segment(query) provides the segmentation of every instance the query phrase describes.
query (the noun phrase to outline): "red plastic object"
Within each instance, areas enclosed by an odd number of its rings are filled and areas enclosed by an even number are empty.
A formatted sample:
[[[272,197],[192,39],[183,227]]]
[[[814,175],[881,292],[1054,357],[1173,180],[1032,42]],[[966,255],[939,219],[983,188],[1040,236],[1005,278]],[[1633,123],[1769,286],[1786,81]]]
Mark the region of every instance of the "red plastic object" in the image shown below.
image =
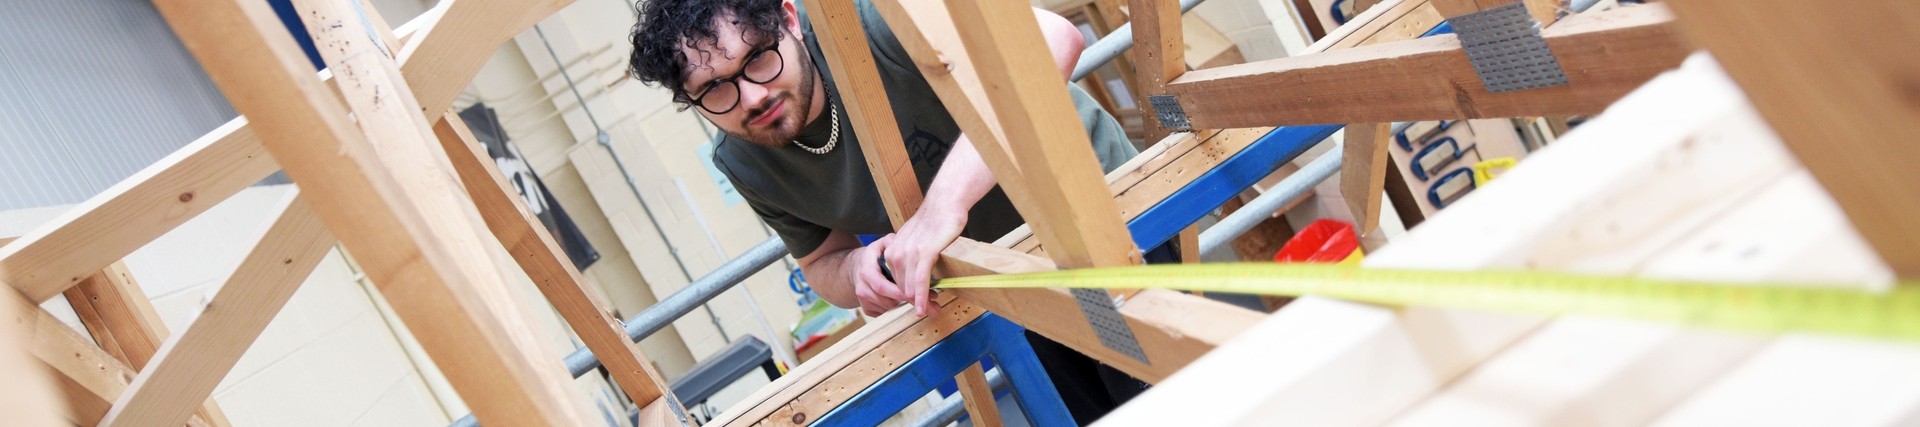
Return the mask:
[[[1349,258],[1359,248],[1357,235],[1350,224],[1338,220],[1322,219],[1314,222],[1291,238],[1273,258],[1277,262],[1338,263]]]

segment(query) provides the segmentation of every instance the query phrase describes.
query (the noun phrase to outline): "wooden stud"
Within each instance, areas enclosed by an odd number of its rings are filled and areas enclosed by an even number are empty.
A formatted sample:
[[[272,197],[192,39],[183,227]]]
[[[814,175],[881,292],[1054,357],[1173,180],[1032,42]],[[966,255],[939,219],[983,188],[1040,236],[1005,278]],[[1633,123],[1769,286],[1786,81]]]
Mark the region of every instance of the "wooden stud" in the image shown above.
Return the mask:
[[[1182,231],[1177,237],[1178,243],[1180,262],[1186,264],[1197,263],[1201,263],[1201,249],[1199,245],[1198,237],[1200,232],[1198,224],[1195,224]]]
[[[1152,95],[1166,94],[1165,86],[1186,71],[1185,46],[1182,28],[1182,16],[1178,0],[1129,0],[1129,17],[1135,42],[1131,50],[1131,57],[1136,70],[1139,90],[1134,92],[1136,104],[1140,108],[1145,138],[1150,142],[1161,140],[1173,131],[1161,126],[1156,113],[1149,100]]]
[[[1920,222],[1912,221],[1913,212],[1920,212],[1920,182],[1907,173],[1920,158],[1920,146],[1911,143],[1920,132],[1920,121],[1914,120],[1915,105],[1920,104],[1920,58],[1909,41],[1920,38],[1920,8],[1906,2],[1881,2],[1835,9],[1816,3],[1772,0],[1753,2],[1696,0],[1671,3],[1688,34],[1714,54],[1792,151],[1843,208],[1861,234],[1902,278],[1920,278]]]
[[[122,262],[116,262],[63,293],[76,315],[100,348],[133,370],[141,371],[146,369],[170,334],[146,295]],[[189,412],[212,425],[223,426],[230,425],[216,403],[204,396],[199,400],[188,402],[203,402],[198,408]],[[166,424],[177,425],[186,420],[183,418]]]
[[[536,340],[520,317],[492,259],[482,248],[479,225],[441,156],[427,150],[430,136],[419,108],[390,59],[376,51],[352,13],[303,14],[303,18],[325,23],[315,35],[322,52],[338,72],[335,82],[368,136],[351,125],[338,100],[309,71],[311,66],[267,6],[249,1],[167,1],[155,4],[240,112],[252,119],[254,130],[310,200],[320,216],[356,256],[393,306],[483,422],[512,425],[583,425],[588,408],[571,389],[555,359],[532,347]],[[425,40],[447,31],[438,24]],[[440,24],[448,24],[455,15],[452,9]],[[359,32],[341,30],[351,23]]]
[[[1005,186],[1025,187],[1030,194],[1026,204],[1017,206],[1039,235],[1058,265],[1067,268],[1139,264],[1139,256],[1116,212],[1112,199],[1106,197],[1088,137],[1078,126],[1056,126],[1061,123],[1076,123],[1064,84],[1045,66],[1050,63],[1044,44],[1032,43],[1041,39],[1032,11],[1023,3],[1001,0],[979,2],[952,0],[947,3],[958,28],[996,28],[992,31],[966,31],[960,34],[994,110],[1000,114],[1000,122],[1013,155],[1012,164],[996,162],[991,156],[983,156]],[[998,147],[979,147],[984,152]]]
[[[918,68],[987,164],[1011,165],[1012,171],[995,170],[996,179],[1001,182],[1024,182],[1024,174],[1017,173],[1020,166],[1012,161],[1004,132],[1000,127],[994,107],[987,99],[986,91],[966,50],[961,47],[959,32],[946,7],[937,0],[892,0],[874,2]],[[1016,206],[1031,204],[1027,189],[1019,185],[1002,185],[1002,189]]]
[[[966,409],[974,426],[985,427],[999,427],[1003,425],[993,391],[989,385],[983,368],[980,363],[975,363],[962,372],[959,377],[965,380],[959,382],[959,389]]]
[[[141,371],[100,422],[102,426],[169,426],[183,424],[193,413],[193,403],[206,401],[219,383],[331,249],[336,241],[295,190],[278,208],[277,220],[258,238],[259,242],[222,286],[212,302],[194,320],[192,325],[157,349],[151,363],[133,363]]]
[[[1418,204],[1417,195],[1413,192],[1395,159],[1390,155],[1385,164],[1385,168],[1392,172],[1386,174],[1384,187],[1387,196],[1396,210],[1396,214],[1406,229],[1411,229],[1417,226],[1425,220],[1425,215]]]
[[[55,373],[55,382],[67,402],[64,418],[78,425],[95,425],[107,412],[115,399],[120,396],[136,373],[132,368],[93,344],[87,337],[69,327],[16,292],[0,292],[0,304],[12,306],[13,316],[7,319],[25,331],[23,341],[29,342],[30,352]],[[196,415],[187,425],[204,426],[210,425]]]
[[[1171,83],[1167,90],[1177,96],[1195,127],[1216,128],[1327,123],[1354,123],[1525,116],[1594,114],[1659,73],[1674,67],[1694,48],[1682,38],[1663,5],[1646,5],[1573,16],[1543,31],[1549,47],[1568,74],[1568,85],[1494,94],[1485,88],[1454,36],[1448,35],[1194,71]],[[1276,97],[1246,87],[1289,87],[1288,96]]]
[[[104,350],[136,369],[144,369],[170,333],[145,294],[123,263],[117,262],[65,292],[66,297],[85,327]]]
[[[1318,40],[1326,37],[1327,31],[1320,19],[1318,15],[1318,10],[1313,4],[1311,0],[1292,0],[1292,7],[1300,16],[1300,20],[1306,30],[1310,40]]]
[[[1354,218],[1357,234],[1364,235],[1378,227],[1381,203],[1385,188],[1388,169],[1387,157],[1389,140],[1393,137],[1390,123],[1381,122],[1347,125],[1345,141],[1342,147],[1342,163],[1340,171],[1340,190]]]
[[[882,82],[855,3],[851,0],[828,0],[809,3],[808,16],[825,57],[857,135],[861,136],[860,146],[894,227],[898,230],[918,208],[922,199],[919,182],[902,140],[900,130],[892,112],[891,103]]]
[[[502,173],[457,114],[450,111],[434,126],[434,132],[493,235],[508,251],[537,287],[634,402],[649,402],[659,398],[668,387],[650,361],[627,335],[621,321],[610,313],[611,306],[602,300],[595,290],[589,289],[582,275]]]

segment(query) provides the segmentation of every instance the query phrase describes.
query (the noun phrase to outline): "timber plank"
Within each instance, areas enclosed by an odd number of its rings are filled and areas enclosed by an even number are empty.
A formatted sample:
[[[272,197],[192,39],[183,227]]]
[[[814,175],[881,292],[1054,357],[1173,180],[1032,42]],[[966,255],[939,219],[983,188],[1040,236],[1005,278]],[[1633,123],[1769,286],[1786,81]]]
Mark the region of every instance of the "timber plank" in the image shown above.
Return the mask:
[[[1911,217],[1920,210],[1920,180],[1912,179],[1910,166],[1920,161],[1920,146],[1911,142],[1920,132],[1920,120],[1913,120],[1920,95],[1920,57],[1911,41],[1920,38],[1920,8],[1909,2],[1880,2],[1848,8],[1829,8],[1817,3],[1769,0],[1755,1],[1696,0],[1672,4],[1688,34],[1714,54],[1796,156],[1840,204],[1857,229],[1902,278],[1920,278],[1920,223]]]
[[[244,116],[227,123],[79,205],[0,249],[0,278],[35,302],[44,302],[244,188],[272,174],[278,168],[247,126]]]
[[[1343,156],[1340,172],[1340,190],[1356,223],[1358,235],[1365,235],[1378,227],[1380,211],[1386,183],[1388,143],[1393,136],[1390,128],[1392,124],[1383,122],[1347,125],[1345,139],[1341,147]]]
[[[64,293],[75,313],[99,347],[133,370],[145,371],[170,334],[146,295],[122,262],[115,262]],[[202,395],[199,408],[189,412],[213,426],[230,425],[224,414],[215,402]],[[183,417],[165,424],[176,425],[185,422],[187,418]]]
[[[1079,127],[1042,125],[1075,122],[1063,82],[1044,66],[1051,62],[1043,44],[1031,43],[1041,38],[1030,8],[1003,1],[972,2],[948,1],[957,28],[985,28],[994,24],[995,31],[962,31],[961,38],[987,91],[988,99],[998,113],[1016,167],[983,155],[1004,187],[1025,187],[1030,194],[1026,204],[1016,206],[1034,227],[1058,265],[1068,268],[1139,263],[1139,256],[1103,188],[1088,138]]]
[[[321,16],[303,13],[303,18],[326,23],[315,36],[327,38],[330,28],[337,39],[316,38],[334,67],[360,71],[339,73],[334,81],[368,135],[351,125],[338,100],[309,71],[311,66],[290,40],[280,22],[265,5],[244,1],[191,2],[170,0],[155,4],[240,112],[247,116],[266,147],[301,186],[320,216],[358,258],[393,306],[482,421],[510,425],[584,425],[585,402],[569,390],[557,361],[531,347],[537,341],[520,317],[491,258],[482,250],[479,226],[441,157],[428,150],[429,134],[419,107],[390,59],[365,42],[366,32],[338,31],[359,21],[343,6]],[[445,32],[458,7],[418,41]],[[359,38],[359,44],[329,44]],[[477,13],[511,13],[512,9]]]
[[[1134,42],[1131,52],[1132,63],[1136,72],[1137,85],[1141,90],[1135,92],[1135,105],[1139,106],[1146,141],[1161,141],[1173,131],[1162,126],[1150,100],[1153,95],[1164,95],[1167,84],[1182,75],[1186,70],[1185,45],[1182,24],[1182,14],[1178,0],[1129,0],[1129,21],[1132,27]]]
[[[222,286],[213,300],[184,332],[166,340],[152,356],[151,363],[135,363],[141,370],[99,424],[105,426],[169,426],[182,424],[192,415],[195,402],[207,402],[214,389],[334,245],[335,240],[295,190],[277,209],[277,219],[261,236],[257,245]]]
[[[1573,16],[1543,31],[1546,41],[1568,76],[1568,85],[1495,94],[1486,89],[1452,34],[1195,71],[1170,84],[1169,91],[1176,94],[1196,127],[1220,128],[1325,123],[1353,123],[1551,115],[1592,115],[1659,73],[1675,67],[1692,49],[1662,5],[1646,5]],[[1288,87],[1288,96],[1278,97],[1246,91],[1244,87]]]
[[[56,393],[52,377],[42,363],[34,362],[28,352],[30,332],[20,327],[28,323],[19,322],[21,307],[14,304],[0,304],[0,329],[0,376],[10,379],[6,389],[0,391],[0,413],[4,413],[6,424],[30,427],[48,427],[68,425],[56,409],[63,406],[61,396]]]
[[[886,90],[882,83],[855,4],[852,0],[826,0],[807,3],[810,7],[808,16],[818,36],[818,41],[836,81],[835,87],[841,93],[856,134],[862,136],[860,146],[894,228],[898,230],[918,208],[922,199],[919,183],[903,142]]]
[[[597,291],[589,288],[582,274],[519,195],[456,113],[449,111],[434,127],[434,132],[489,229],[560,315],[634,402],[648,402],[660,398],[668,386],[651,362],[627,335],[620,320],[612,315],[611,305],[602,300]],[[671,404],[679,404],[676,399],[666,399]]]

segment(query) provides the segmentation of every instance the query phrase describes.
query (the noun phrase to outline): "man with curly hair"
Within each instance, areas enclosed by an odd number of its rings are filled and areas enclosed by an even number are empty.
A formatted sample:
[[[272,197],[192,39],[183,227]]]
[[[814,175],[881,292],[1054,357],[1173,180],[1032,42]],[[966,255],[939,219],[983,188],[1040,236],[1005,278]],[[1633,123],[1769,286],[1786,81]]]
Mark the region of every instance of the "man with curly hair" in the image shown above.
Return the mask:
[[[984,163],[874,7],[866,0],[854,0],[925,201],[909,220],[894,233],[843,104],[802,5],[789,0],[645,0],[632,35],[631,73],[641,81],[670,90],[681,108],[692,108],[723,131],[716,139],[712,160],[759,216],[783,239],[816,292],[830,303],[876,315],[908,303],[923,317],[937,308],[929,302],[929,276],[940,251],[961,236],[991,242],[1024,223]],[[1146,385],[1059,344],[1030,333],[1028,337],[1077,421],[1085,425],[1142,390]],[[1109,172],[1137,154],[1117,122],[1080,88],[1066,81],[1085,43],[1080,31],[1064,18],[1042,9],[1033,10],[1101,165]],[[889,264],[893,281],[880,268],[882,258]],[[880,236],[863,247],[860,236]]]

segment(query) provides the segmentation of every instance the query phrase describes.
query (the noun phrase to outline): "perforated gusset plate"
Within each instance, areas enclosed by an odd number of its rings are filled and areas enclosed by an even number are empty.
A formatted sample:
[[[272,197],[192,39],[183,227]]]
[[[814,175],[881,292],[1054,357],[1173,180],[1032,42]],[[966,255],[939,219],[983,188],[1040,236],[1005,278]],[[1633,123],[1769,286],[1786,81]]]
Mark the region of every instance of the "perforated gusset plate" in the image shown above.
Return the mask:
[[[1449,19],[1471,63],[1490,92],[1497,93],[1564,85],[1568,83],[1566,75],[1542,37],[1537,23],[1528,13],[1523,2],[1514,2]]]
[[[1140,346],[1130,327],[1119,313],[1113,301],[1105,290],[1097,289],[1076,288],[1070,290],[1103,346],[1145,363],[1150,363]]]
[[[1191,130],[1191,125],[1187,115],[1175,96],[1171,95],[1149,95],[1149,102],[1162,128],[1173,130]]]

